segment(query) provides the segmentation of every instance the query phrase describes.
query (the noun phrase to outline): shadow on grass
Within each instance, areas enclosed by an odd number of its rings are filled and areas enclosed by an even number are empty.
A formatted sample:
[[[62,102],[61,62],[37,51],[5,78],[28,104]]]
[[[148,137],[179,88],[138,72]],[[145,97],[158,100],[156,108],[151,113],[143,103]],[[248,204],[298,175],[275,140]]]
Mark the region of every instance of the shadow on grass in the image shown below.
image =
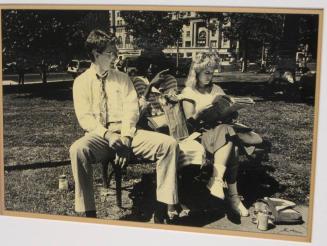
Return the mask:
[[[228,82],[222,82],[216,83],[228,94],[233,95],[244,96],[263,97],[265,94],[265,88],[266,82],[255,82],[257,83],[249,82],[245,82],[232,81]]]
[[[226,94],[238,96],[247,96],[260,98],[265,101],[284,101],[288,103],[305,103],[309,105],[314,105],[315,98],[314,95],[308,94],[310,95],[304,95],[303,89],[301,90],[298,88],[289,88],[289,92],[285,94],[281,93],[278,93],[278,90],[271,88],[267,82],[247,82],[232,81],[228,82],[219,82],[218,85],[222,87],[226,93]]]
[[[57,100],[59,101],[72,100],[72,87],[73,81],[64,81],[62,82],[56,82],[44,84],[28,84],[21,86],[7,86],[3,87],[4,95],[9,94],[17,94],[16,98],[25,98],[27,99],[40,98],[48,100]]]
[[[285,191],[286,187],[278,182],[269,174],[276,171],[274,167],[266,165],[257,165],[252,163],[248,161],[244,161],[241,165],[239,172],[238,182],[239,192],[244,198],[244,203],[246,207],[250,206],[258,200],[264,197],[271,197],[278,192],[279,193]]]
[[[232,223],[237,224],[241,223],[240,217],[232,213],[225,202],[210,195],[205,183],[194,179],[199,173],[199,166],[190,166],[183,169],[179,176],[179,198],[181,206],[191,209],[189,215],[178,219],[175,223],[181,225],[202,227],[219,220],[226,216]],[[269,173],[275,171],[272,167],[251,161],[242,161],[239,176],[239,191],[244,197],[244,203],[246,207],[250,207],[257,199],[273,195],[277,192],[282,192],[285,188],[280,185]],[[133,203],[131,213],[119,219],[133,221],[146,222],[151,220],[156,204],[156,179],[155,174],[146,174],[142,176],[141,181],[134,186],[129,196]]]
[[[244,198],[244,206],[249,207],[259,199],[266,197],[271,197],[275,194],[285,191],[286,187],[278,182],[272,175],[276,170],[273,166],[267,165],[269,162],[269,153],[271,153],[272,144],[268,139],[264,139],[262,145],[256,146],[264,150],[264,152],[253,159],[249,158],[244,158],[240,160],[240,165],[238,175],[238,188],[239,192]]]
[[[191,208],[192,212],[188,217],[180,218],[177,222],[177,224],[192,226],[202,226],[218,220],[225,216],[224,202],[211,196],[205,188],[202,183],[196,182],[190,182],[189,176],[190,172],[188,172],[187,175],[183,175],[183,178],[178,181],[180,181],[179,188],[180,186],[179,193],[180,203]],[[155,174],[145,174],[139,183],[135,184],[129,196],[129,197],[133,202],[131,213],[119,219],[124,220],[143,222],[147,222],[150,221],[154,212],[154,208],[156,207],[156,179]]]
[[[4,169],[6,171],[26,170],[30,169],[34,169],[49,168],[63,166],[69,165],[71,164],[70,160],[64,160],[66,161],[50,162],[31,163],[29,164],[20,164],[9,166],[5,166]]]

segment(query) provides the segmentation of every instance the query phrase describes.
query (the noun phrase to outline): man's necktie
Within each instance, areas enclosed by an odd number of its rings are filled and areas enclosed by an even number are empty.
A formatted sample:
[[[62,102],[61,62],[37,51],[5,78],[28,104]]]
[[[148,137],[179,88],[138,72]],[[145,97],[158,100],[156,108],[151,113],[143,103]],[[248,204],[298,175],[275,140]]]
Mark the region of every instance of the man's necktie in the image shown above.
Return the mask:
[[[97,75],[98,78],[101,82],[100,88],[101,86],[100,95],[100,121],[103,126],[106,127],[108,121],[107,108],[107,103],[108,99],[107,94],[105,88],[106,79],[108,75],[108,71],[101,76]]]

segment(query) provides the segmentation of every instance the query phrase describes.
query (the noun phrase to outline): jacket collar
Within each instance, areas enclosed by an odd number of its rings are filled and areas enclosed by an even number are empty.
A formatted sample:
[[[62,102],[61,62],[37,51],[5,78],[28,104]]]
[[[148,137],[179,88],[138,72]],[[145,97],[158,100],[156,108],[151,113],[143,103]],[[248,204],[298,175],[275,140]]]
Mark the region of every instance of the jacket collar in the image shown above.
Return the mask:
[[[106,77],[108,77],[109,73],[110,75],[111,70],[112,69],[110,69],[103,74],[101,74],[101,75],[97,73],[97,71],[96,67],[94,63],[91,63],[91,65],[89,69],[89,71],[93,76],[94,74],[94,77],[100,80]]]

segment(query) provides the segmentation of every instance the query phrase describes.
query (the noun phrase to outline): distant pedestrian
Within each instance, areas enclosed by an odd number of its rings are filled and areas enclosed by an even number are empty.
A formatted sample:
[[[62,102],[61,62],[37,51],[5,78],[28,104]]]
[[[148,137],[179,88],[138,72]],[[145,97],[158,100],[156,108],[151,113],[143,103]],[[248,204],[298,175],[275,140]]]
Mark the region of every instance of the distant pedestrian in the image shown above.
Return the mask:
[[[17,66],[18,79],[18,83],[19,85],[23,85],[24,83],[25,67],[26,59],[20,58],[18,58],[16,68]]]
[[[47,81],[47,71],[48,69],[47,64],[43,58],[40,66],[42,81],[44,83],[48,82]]]
[[[120,71],[123,71],[123,66],[124,60],[123,62],[122,56],[119,56],[117,61],[115,65],[116,69]]]

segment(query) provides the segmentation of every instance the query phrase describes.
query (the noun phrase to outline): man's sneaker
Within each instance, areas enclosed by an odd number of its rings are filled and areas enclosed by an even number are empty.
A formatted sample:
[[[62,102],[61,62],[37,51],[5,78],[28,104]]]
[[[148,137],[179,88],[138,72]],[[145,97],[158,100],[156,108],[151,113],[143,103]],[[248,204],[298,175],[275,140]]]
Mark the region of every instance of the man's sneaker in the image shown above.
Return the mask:
[[[177,221],[179,217],[179,213],[175,210],[173,211],[167,211],[167,223],[170,224],[175,224]]]

